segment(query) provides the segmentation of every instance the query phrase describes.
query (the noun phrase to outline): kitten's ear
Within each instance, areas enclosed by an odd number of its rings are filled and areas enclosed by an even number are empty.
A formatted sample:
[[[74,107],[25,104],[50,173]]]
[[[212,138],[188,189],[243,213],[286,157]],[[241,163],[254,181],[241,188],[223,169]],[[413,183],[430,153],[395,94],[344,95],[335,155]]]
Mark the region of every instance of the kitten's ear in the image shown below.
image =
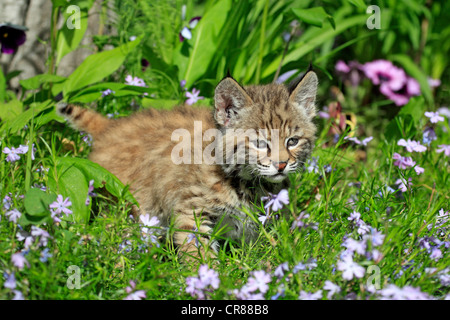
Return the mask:
[[[289,87],[290,96],[289,100],[291,104],[295,106],[304,112],[307,117],[311,118],[315,116],[317,112],[316,110],[315,103],[318,84],[318,79],[316,74],[312,71],[308,71],[299,81],[292,83]]]
[[[247,93],[239,83],[231,77],[227,76],[216,86],[214,99],[215,101],[215,118],[218,124],[226,127],[232,125],[238,116],[240,111],[246,106],[247,106],[253,102]]]

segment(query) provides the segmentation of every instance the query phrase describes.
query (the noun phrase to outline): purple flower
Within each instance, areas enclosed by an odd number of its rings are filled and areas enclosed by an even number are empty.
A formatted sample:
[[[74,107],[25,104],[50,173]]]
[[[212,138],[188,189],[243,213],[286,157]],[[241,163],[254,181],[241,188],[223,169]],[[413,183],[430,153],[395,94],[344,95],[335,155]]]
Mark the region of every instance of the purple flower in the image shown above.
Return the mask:
[[[22,269],[23,269],[25,265],[29,267],[31,266],[24,256],[24,253],[22,252],[18,252],[20,253],[16,253],[11,256],[11,260],[14,266],[21,270]]]
[[[132,77],[131,75],[127,75],[127,77],[125,78],[125,82],[128,86],[129,85],[141,87],[146,87],[145,81],[137,77]]]
[[[404,146],[408,152],[423,152],[427,150],[427,148],[426,147],[421,145],[420,142],[408,139],[407,141],[404,139],[400,139],[397,144],[400,146]]]
[[[156,227],[160,222],[159,220],[156,216],[150,217],[149,213],[144,215],[140,215],[140,218],[139,216],[141,223],[145,226],[142,228],[143,238],[145,239],[149,239],[151,243],[155,243],[158,248],[159,246],[159,242],[158,244],[157,236],[155,233],[156,229],[152,227]]]
[[[282,278],[284,275],[285,271],[287,271],[289,270],[288,263],[286,262],[282,264],[281,264],[276,268],[274,272],[274,276],[279,277],[277,278]]]
[[[0,36],[1,52],[7,54],[13,54],[17,51],[19,46],[25,43],[26,39],[26,32],[27,28],[13,25],[11,24],[0,24]]]
[[[187,239],[187,243],[189,243],[193,240],[195,239],[194,243],[196,247],[199,247],[199,239],[196,233],[195,232],[198,232],[198,229],[195,225],[192,230],[194,232],[192,233],[188,234]]]
[[[200,265],[198,272],[198,277],[190,277],[186,278],[186,282],[187,286],[185,290],[193,297],[202,300],[206,298],[206,294],[213,291],[213,289],[218,289],[220,284],[219,274],[215,270],[211,269],[206,265]]]
[[[115,94],[115,91],[114,91],[110,89],[106,89],[105,91],[102,91],[102,95],[100,96],[105,97],[109,95],[114,94]]]
[[[437,140],[437,137],[435,132],[433,128],[431,127],[426,127],[423,132],[423,137],[422,142],[425,144],[429,145],[432,141]]]
[[[413,78],[407,77],[406,83],[401,89],[397,91],[393,91],[388,87],[380,86],[380,92],[381,92],[390,99],[394,101],[397,106],[401,106],[406,104],[412,96],[420,95],[421,92],[419,83]]]
[[[186,101],[187,104],[190,105],[194,104],[200,100],[204,99],[204,97],[203,96],[199,96],[200,91],[195,88],[193,88],[192,93],[187,91],[186,90],[185,95],[188,99]]]
[[[374,228],[370,228],[370,233],[364,236],[364,240],[370,240],[373,246],[378,246],[382,245],[385,237],[381,232]]]
[[[337,270],[342,271],[343,273],[343,278],[346,280],[351,280],[354,278],[352,277],[361,278],[363,277],[365,273],[365,269],[355,262],[354,263],[353,259],[351,255],[346,255],[342,260],[338,261],[337,266]]]
[[[179,34],[179,38],[180,42],[182,42],[186,39],[190,40],[192,38],[192,34],[191,30],[195,28],[201,18],[201,17],[198,16],[193,18],[188,22],[189,27],[183,27]]]
[[[132,291],[135,289],[136,285],[137,284],[133,281],[129,281],[130,285],[129,287],[126,287],[126,291],[129,295],[122,300],[141,300],[146,298],[146,293],[144,290]]]
[[[395,300],[427,300],[431,298],[428,295],[422,292],[418,289],[410,286],[406,286],[402,288],[400,288],[392,284],[391,284],[378,292],[385,298]]]
[[[318,290],[317,292],[313,293],[306,292],[302,290],[298,298],[300,300],[317,300],[322,299],[322,290]]]
[[[325,282],[325,286],[324,284],[323,290],[325,290],[329,291],[326,298],[331,299],[333,295],[340,292],[341,290],[341,288],[337,285],[328,280],[326,281]]]
[[[94,188],[94,180],[90,180],[89,182],[88,193],[85,203],[86,207],[87,206],[90,204],[90,197],[97,197],[97,194],[93,192]]]
[[[347,219],[350,221],[354,221],[355,223],[359,222],[361,215],[359,212],[353,211]]]
[[[344,137],[344,140],[349,140],[355,143],[355,144],[367,146],[367,145],[373,138],[374,137],[370,136],[366,138],[361,141],[357,138],[355,137],[351,137],[348,136]]]
[[[365,240],[361,241],[358,241],[351,238],[347,238],[343,243],[342,246],[346,247],[351,253],[355,252],[361,255],[364,255],[367,247]]]
[[[12,290],[16,288],[16,283],[15,274],[14,272],[8,275],[5,271],[4,275],[6,279],[4,283],[4,287]]]
[[[406,183],[405,179],[401,178],[396,180],[395,184],[398,185],[400,191],[401,190],[402,192],[406,192],[408,188],[409,187],[413,184],[411,183],[412,179],[410,177]]]
[[[439,79],[433,79],[429,77],[427,79],[428,83],[431,88],[439,87],[441,84],[441,80]]]
[[[35,239],[34,238],[30,233],[22,230],[19,230],[16,234],[16,238],[20,241],[24,241],[24,248],[27,249],[32,245]]]
[[[282,74],[276,79],[276,83],[280,83],[279,84],[286,82],[289,79],[300,70],[298,69],[295,69],[288,71]]]
[[[435,123],[440,122],[445,120],[444,117],[440,116],[438,112],[425,112],[425,116],[429,118],[431,123]]]
[[[393,158],[395,160],[394,165],[398,166],[401,169],[406,169],[412,167],[417,163],[413,161],[411,157],[403,157],[399,154],[398,153],[394,153]]]
[[[440,153],[444,152],[445,156],[449,157],[450,155],[450,145],[438,145],[439,149],[436,149],[436,152]]]
[[[41,252],[39,260],[44,263],[47,262],[50,257],[52,257],[52,254],[49,253],[49,248],[46,248]]]
[[[282,189],[277,195],[272,195],[274,194],[269,193],[269,196],[262,197],[261,200],[264,201],[269,200],[265,205],[264,207],[267,211],[267,208],[272,207],[271,209],[275,212],[280,210],[285,205],[289,204],[289,195],[287,190],[286,189]]]
[[[67,208],[72,205],[68,196],[65,200],[62,195],[58,195],[56,201],[49,205],[49,206],[52,210],[52,217],[56,215],[61,215],[61,213],[63,213],[67,216],[73,212]]]
[[[344,61],[340,60],[335,64],[335,69],[338,75],[342,77],[343,81],[349,81],[352,86],[356,86],[360,83],[364,76],[363,66],[358,62],[356,61],[350,61],[347,65]]]
[[[18,219],[20,218],[22,214],[16,208],[5,213],[6,216],[9,217],[9,221],[11,221],[15,223],[17,223]]]
[[[12,163],[20,159],[19,153],[20,154],[25,154],[28,150],[28,146],[20,145],[20,147],[18,148],[11,147],[11,149],[7,147],[6,146],[3,150],[3,153],[7,154],[6,161]]]
[[[269,274],[262,270],[258,270],[260,271],[254,271],[252,272],[252,276],[248,278],[248,282],[245,286],[248,291],[253,292],[257,290],[258,290],[262,293],[266,293],[269,287],[266,285],[272,281],[270,274]]]

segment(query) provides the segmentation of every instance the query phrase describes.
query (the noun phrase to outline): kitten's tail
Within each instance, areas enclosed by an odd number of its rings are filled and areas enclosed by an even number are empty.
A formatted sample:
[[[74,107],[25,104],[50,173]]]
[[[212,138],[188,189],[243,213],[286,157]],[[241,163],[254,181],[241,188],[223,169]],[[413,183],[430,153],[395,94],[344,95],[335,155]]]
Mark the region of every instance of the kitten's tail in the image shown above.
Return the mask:
[[[100,135],[109,125],[111,120],[94,111],[87,109],[74,105],[68,104],[64,102],[57,103],[57,112],[62,116],[69,120],[70,123],[77,129],[89,133],[95,140],[96,136]]]

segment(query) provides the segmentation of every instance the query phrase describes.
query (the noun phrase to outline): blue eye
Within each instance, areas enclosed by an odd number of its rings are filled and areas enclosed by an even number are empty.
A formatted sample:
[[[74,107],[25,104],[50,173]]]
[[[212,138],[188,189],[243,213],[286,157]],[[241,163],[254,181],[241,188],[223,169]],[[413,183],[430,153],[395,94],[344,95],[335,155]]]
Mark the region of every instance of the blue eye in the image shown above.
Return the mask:
[[[299,139],[297,138],[290,138],[287,142],[287,147],[293,147],[297,145],[299,141]]]

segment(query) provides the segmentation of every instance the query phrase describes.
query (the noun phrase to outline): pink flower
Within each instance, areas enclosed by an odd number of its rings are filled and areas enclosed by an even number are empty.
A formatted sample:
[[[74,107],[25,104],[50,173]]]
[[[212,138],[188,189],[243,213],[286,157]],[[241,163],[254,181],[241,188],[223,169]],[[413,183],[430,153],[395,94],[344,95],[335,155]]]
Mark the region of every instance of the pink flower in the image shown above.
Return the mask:
[[[194,88],[193,87],[192,93],[191,93],[187,91],[185,92],[185,96],[189,98],[186,101],[187,104],[190,105],[194,104],[199,100],[204,99],[204,97],[203,96],[199,96],[200,91]]]
[[[376,61],[369,62],[363,65],[363,70],[366,76],[371,80],[373,84],[378,85],[384,88],[394,91],[400,90],[406,82],[406,75],[403,69],[397,67],[393,65],[391,61],[383,60],[374,60]]]
[[[356,61],[350,61],[347,65],[344,61],[340,60],[336,63],[335,68],[336,72],[340,75],[344,82],[350,82],[351,86],[356,86],[360,83],[364,76],[363,66],[358,62]]]
[[[444,152],[445,156],[449,157],[450,155],[450,145],[438,145],[439,149],[436,149],[436,152],[440,153]]]
[[[371,62],[364,64],[362,68],[366,76],[376,85],[380,85],[380,92],[393,101],[398,106],[406,104],[412,96],[420,94],[420,85],[415,79],[407,76],[404,70],[393,65],[392,62],[385,60],[376,60]]]

